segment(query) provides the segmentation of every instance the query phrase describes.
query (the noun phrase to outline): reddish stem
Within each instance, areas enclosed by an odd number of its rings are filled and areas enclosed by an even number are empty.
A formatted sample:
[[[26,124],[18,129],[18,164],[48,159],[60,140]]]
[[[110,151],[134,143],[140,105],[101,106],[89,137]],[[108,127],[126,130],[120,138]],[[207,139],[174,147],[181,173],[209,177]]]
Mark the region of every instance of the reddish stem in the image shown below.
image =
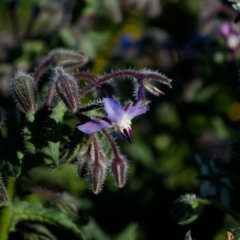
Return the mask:
[[[48,108],[51,103],[52,99],[54,95],[54,83],[50,83],[49,90],[48,88],[48,93],[44,102],[41,107],[41,109],[46,108]]]
[[[34,77],[36,83],[37,83],[40,77],[43,72],[50,64],[50,60],[49,59],[45,61],[44,61],[37,70]]]
[[[95,135],[93,133],[92,137],[94,149],[94,162],[97,163],[99,162],[99,152],[97,139]]]
[[[160,75],[153,73],[141,73],[129,70],[123,70],[123,71],[112,73],[105,76],[96,81],[91,84],[87,86],[81,91],[79,93],[79,98],[81,97],[91,90],[95,87],[113,78],[124,76],[129,76],[137,79],[138,82],[142,85],[145,78],[157,80],[161,81],[161,82],[166,84],[170,87],[171,87],[170,82],[168,79]]]
[[[79,73],[72,75],[75,77],[73,78],[80,79],[81,78],[91,80],[95,82],[98,78],[96,75],[89,73],[81,72],[83,73]]]
[[[237,14],[232,8],[222,5],[220,6],[219,6],[215,8],[212,10],[211,15],[216,15],[216,14],[221,12],[224,13],[228,14],[233,20],[236,18]]]
[[[111,145],[113,152],[116,157],[120,158],[118,152],[118,150],[113,139],[110,134],[109,134],[107,130],[103,129],[101,130],[107,138],[109,142]]]

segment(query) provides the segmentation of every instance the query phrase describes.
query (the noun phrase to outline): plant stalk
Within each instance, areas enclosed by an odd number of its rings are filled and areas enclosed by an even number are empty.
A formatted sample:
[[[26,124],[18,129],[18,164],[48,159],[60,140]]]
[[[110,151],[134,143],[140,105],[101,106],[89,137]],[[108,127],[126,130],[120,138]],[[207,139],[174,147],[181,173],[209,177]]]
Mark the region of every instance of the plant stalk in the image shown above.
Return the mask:
[[[8,234],[10,222],[11,214],[11,205],[7,206],[4,206],[1,212],[0,221],[0,239],[3,240],[7,240],[8,238]],[[13,198],[15,190],[16,177],[8,177],[7,190],[10,203],[11,202]]]

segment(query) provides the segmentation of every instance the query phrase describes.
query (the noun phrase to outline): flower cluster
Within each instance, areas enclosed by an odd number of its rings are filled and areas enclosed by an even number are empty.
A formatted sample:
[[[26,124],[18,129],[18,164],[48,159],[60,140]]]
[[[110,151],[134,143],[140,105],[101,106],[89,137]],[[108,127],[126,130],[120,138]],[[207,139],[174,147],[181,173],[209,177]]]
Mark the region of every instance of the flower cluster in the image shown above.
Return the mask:
[[[87,178],[91,189],[95,193],[99,193],[104,182],[106,174],[109,168],[118,187],[123,187],[126,182],[126,175],[128,167],[126,157],[121,154],[111,134],[107,129],[110,129],[118,132],[131,143],[133,134],[131,126],[133,118],[146,113],[149,108],[144,93],[145,89],[156,95],[165,94],[153,85],[151,81],[156,81],[171,87],[171,80],[159,73],[147,70],[138,71],[126,70],[110,73],[101,77],[95,75],[87,72],[74,71],[74,68],[81,66],[87,61],[87,57],[81,52],[75,52],[63,49],[57,49],[52,51],[39,67],[33,76],[22,72],[17,72],[11,82],[13,96],[22,112],[24,145],[26,145],[26,149],[33,154],[41,150],[42,146],[37,145],[39,141],[34,136],[31,132],[38,132],[34,124],[47,124],[47,140],[50,153],[55,162],[54,169],[68,162],[73,163],[78,163],[78,174],[80,178]],[[123,107],[119,102],[114,88],[108,81],[120,77],[127,77],[135,81],[136,90],[138,90],[136,104],[129,100]],[[60,143],[61,135],[61,128],[66,111],[78,119],[82,122],[76,126],[72,136],[68,136],[71,141],[64,144]],[[42,104],[37,104],[37,83],[41,78],[43,72],[51,66],[52,70],[51,79],[48,85],[48,90],[46,95]],[[102,99],[83,107],[81,101],[82,97],[90,91],[95,89],[97,90],[98,97]],[[91,110],[97,110],[104,107],[107,116],[97,115],[88,117],[85,113]],[[92,81],[84,88],[79,90],[78,81],[85,80]],[[59,152],[62,144],[64,151]],[[103,145],[104,137],[107,143]],[[40,118],[35,122],[36,116]],[[55,97],[57,101],[52,101]],[[53,105],[57,102],[56,106]]]

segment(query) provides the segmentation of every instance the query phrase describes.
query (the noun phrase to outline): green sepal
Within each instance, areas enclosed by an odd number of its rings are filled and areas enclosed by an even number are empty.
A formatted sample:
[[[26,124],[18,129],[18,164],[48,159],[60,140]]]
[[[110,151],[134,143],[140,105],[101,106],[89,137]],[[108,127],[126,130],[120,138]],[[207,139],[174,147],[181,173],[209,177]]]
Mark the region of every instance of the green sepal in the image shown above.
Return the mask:
[[[12,216],[9,230],[11,231],[9,232],[15,231],[16,225],[18,222],[23,220],[40,222],[52,225],[61,228],[71,231],[79,237],[79,239],[84,239],[82,232],[78,227],[76,224],[75,224],[62,212],[46,208],[39,204],[29,204],[28,202],[22,201],[20,202],[16,202],[13,206]]]
[[[59,102],[55,107],[53,110],[51,115],[49,119],[48,118],[47,128],[48,144],[50,152],[52,157],[55,162],[58,162],[59,157],[60,153],[59,152],[60,144],[61,130],[62,126],[63,118],[67,110],[63,102]]]
[[[34,136],[36,136],[36,128],[34,126],[35,117],[34,113],[28,113],[30,114],[26,114],[26,118],[24,124],[23,133],[24,141],[27,151],[33,154],[34,154],[36,149],[34,141]]]

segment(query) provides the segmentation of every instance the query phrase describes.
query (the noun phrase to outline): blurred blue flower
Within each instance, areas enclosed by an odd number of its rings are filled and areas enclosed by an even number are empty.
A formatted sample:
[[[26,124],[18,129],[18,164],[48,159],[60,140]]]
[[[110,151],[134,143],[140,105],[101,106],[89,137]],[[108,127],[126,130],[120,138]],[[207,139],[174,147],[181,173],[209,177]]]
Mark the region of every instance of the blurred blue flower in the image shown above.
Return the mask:
[[[131,144],[132,142],[132,137],[131,120],[135,117],[142,114],[146,113],[148,109],[148,107],[141,107],[141,101],[143,94],[143,86],[141,86],[138,92],[137,98],[137,102],[135,106],[132,106],[132,102],[128,102],[124,107],[117,101],[110,98],[103,98],[104,100],[104,106],[105,110],[108,114],[108,116],[106,117],[100,117],[103,119],[99,121],[93,120],[77,127],[79,130],[87,134],[92,134],[97,132],[105,128],[111,128],[115,130],[115,131],[119,131],[124,138],[128,139]]]

